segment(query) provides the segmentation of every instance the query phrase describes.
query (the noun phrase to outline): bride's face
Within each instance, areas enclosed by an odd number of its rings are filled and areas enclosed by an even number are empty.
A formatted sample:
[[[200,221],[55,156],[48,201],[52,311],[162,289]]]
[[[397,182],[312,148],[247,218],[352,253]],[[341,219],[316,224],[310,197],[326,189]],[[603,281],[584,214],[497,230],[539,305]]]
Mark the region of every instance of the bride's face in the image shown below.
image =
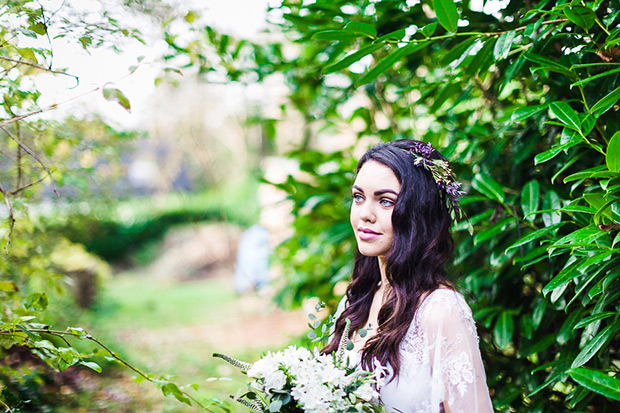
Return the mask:
[[[360,253],[366,256],[376,256],[381,257],[388,252],[393,242],[392,212],[399,194],[401,186],[396,176],[391,169],[383,164],[373,161],[368,161],[361,168],[352,187],[353,200],[350,213],[350,220],[357,242]]]

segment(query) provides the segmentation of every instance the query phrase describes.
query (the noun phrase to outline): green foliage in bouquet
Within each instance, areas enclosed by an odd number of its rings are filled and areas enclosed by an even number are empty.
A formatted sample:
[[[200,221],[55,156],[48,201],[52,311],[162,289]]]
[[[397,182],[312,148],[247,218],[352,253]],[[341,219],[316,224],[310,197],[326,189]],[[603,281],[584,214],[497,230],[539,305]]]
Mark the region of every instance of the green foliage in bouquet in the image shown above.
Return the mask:
[[[278,73],[289,87],[287,110],[299,113],[304,121],[298,149],[289,153],[303,173],[277,185],[292,199],[295,234],[278,249],[282,267],[287,268],[279,299],[282,304],[299,304],[307,296],[321,297],[333,307],[337,301],[333,287],[349,277],[355,244],[347,220],[348,201],[356,157],[377,140],[414,138],[432,143],[447,157],[467,196],[461,202],[476,232],[471,237],[460,224],[456,226],[456,256],[450,271],[467,290],[480,331],[482,349],[495,408],[502,411],[528,412],[577,410],[616,411],[620,404],[619,379],[620,311],[620,1],[541,0],[496,2],[437,0],[408,1],[286,0],[272,9],[275,39],[259,45],[215,35],[204,37],[204,45],[219,46],[221,61],[193,58],[201,55],[199,45],[188,54],[206,75],[217,67],[229,68],[230,78],[250,81]]]

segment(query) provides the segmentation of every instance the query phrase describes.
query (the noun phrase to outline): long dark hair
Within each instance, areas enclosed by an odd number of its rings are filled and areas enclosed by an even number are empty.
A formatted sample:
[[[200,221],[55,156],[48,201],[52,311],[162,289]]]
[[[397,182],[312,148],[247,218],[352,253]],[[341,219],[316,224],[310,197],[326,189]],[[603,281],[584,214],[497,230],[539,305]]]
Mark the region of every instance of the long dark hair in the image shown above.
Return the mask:
[[[372,371],[374,358],[385,366],[389,363],[393,370],[392,379],[398,376],[400,368],[399,345],[410,326],[423,295],[443,286],[454,288],[446,277],[445,264],[452,256],[454,244],[450,231],[452,220],[447,204],[448,199],[445,191],[439,189],[430,172],[423,167],[414,165],[414,158],[407,152],[421,143],[411,140],[399,140],[376,145],[367,151],[358,162],[357,173],[367,161],[379,162],[392,170],[401,184],[401,189],[392,213],[393,244],[384,257],[387,278],[391,287],[378,316],[378,328],[375,335],[368,339],[362,351],[362,366]],[[352,280],[346,292],[348,305],[336,323],[334,337],[323,349],[326,354],[336,350],[347,318],[351,320],[351,333],[361,329],[368,319],[371,305],[381,279],[378,257],[364,256],[356,250]],[[446,160],[438,151],[433,151],[430,158]]]

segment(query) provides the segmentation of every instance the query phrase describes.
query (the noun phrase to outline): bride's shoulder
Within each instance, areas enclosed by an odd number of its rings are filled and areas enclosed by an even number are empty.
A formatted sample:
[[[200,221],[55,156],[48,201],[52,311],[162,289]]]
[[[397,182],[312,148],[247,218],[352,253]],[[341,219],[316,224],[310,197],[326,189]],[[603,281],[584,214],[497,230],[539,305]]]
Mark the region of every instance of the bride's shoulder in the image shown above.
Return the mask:
[[[470,308],[462,294],[454,289],[446,288],[438,288],[427,295],[422,302],[417,313],[417,317],[420,322],[426,321],[435,323],[452,320],[456,316],[462,320],[468,320],[472,319],[472,313]]]

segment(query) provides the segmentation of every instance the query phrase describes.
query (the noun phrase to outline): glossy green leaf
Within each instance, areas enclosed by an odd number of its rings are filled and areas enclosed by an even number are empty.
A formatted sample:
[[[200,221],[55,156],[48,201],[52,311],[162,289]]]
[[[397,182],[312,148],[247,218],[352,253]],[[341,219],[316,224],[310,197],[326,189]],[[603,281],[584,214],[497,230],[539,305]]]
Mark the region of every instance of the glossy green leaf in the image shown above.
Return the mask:
[[[556,246],[560,246],[563,244],[576,244],[585,245],[594,241],[604,235],[606,234],[593,224],[575,231],[563,237],[556,241],[551,245]]]
[[[596,17],[594,11],[588,7],[579,5],[573,5],[575,6],[564,7],[563,12],[570,21],[587,31],[592,27],[595,22]]]
[[[606,166],[602,165],[583,171],[572,174],[568,176],[563,180],[565,183],[573,181],[582,179],[591,178],[597,173],[604,170]]]
[[[515,110],[512,114],[510,120],[513,122],[517,122],[528,119],[548,108],[548,105],[538,105],[536,106],[532,106],[520,107]]]
[[[437,21],[432,23],[428,24],[421,28],[420,30],[423,34],[427,38],[432,36],[434,33],[438,25]]]
[[[614,134],[609,142],[608,147],[606,153],[606,164],[608,169],[613,172],[620,172],[620,131]]]
[[[499,96],[508,84],[509,84],[521,70],[526,60],[522,54],[517,57],[514,62],[509,61],[509,65],[505,72],[504,80],[497,92]]]
[[[585,114],[580,114],[581,124],[581,130],[584,135],[588,135],[593,129],[596,124],[596,122],[597,118],[593,116],[589,113]]]
[[[523,214],[527,220],[532,221],[536,219],[535,215],[527,215],[537,211],[540,203],[540,186],[537,180],[530,180],[524,187],[521,194],[521,203]]]
[[[576,382],[585,387],[608,398],[616,400],[620,400],[620,380],[609,376],[608,374],[599,371],[583,368],[576,368],[568,371],[568,373]]]
[[[127,112],[131,112],[131,107],[129,99],[125,95],[122,91],[117,88],[109,86],[105,86],[103,89],[103,95],[106,100],[116,102],[120,104]]]
[[[572,297],[565,307],[565,309],[571,306],[592,283],[598,280],[599,275],[603,272],[610,263],[610,261],[606,261],[601,266],[599,262],[591,262],[592,260],[601,261],[606,258],[598,257],[606,254],[609,255],[612,253],[608,250],[600,253],[593,257],[590,257],[585,263],[580,266],[580,270],[581,270],[588,275],[582,279],[576,280],[576,287]]]
[[[552,369],[552,370],[548,376],[542,384],[529,393],[528,394],[527,396],[530,397],[536,394],[557,380],[562,376],[563,372],[563,371],[556,367]]]
[[[594,322],[597,321],[613,316],[617,315],[616,314],[615,312],[612,312],[608,311],[610,312],[605,312],[589,316],[579,321],[573,328],[573,330],[576,330]]]
[[[540,246],[528,251],[524,256],[518,255],[514,256],[513,261],[514,264],[520,263],[524,263],[521,268],[525,268],[536,263],[548,258],[547,251],[547,246]]]
[[[551,294],[548,295],[550,302],[557,305],[561,305],[560,304],[556,304],[559,299],[562,298],[568,287],[568,283],[564,283],[551,290]]]
[[[597,334],[593,339],[589,340],[585,347],[581,350],[572,363],[571,368],[579,367],[585,364],[594,356],[611,337],[618,333],[619,327],[617,323],[612,323]]]
[[[531,52],[529,52],[523,55],[528,60],[538,64],[539,66],[538,68],[534,68],[534,72],[540,69],[553,71],[564,75],[572,79],[579,79],[576,73],[569,68],[555,61],[545,57],[536,54]]]
[[[483,77],[486,72],[491,65],[495,62],[492,55],[493,50],[496,39],[494,38],[490,38],[485,41],[481,50],[475,54],[469,62],[465,70],[465,74],[472,77],[478,73]]]
[[[552,114],[562,122],[566,126],[577,131],[581,131],[581,123],[577,114],[566,102],[562,101],[555,101],[550,104],[550,110]]]
[[[497,60],[501,60],[505,59],[508,55],[511,49],[514,39],[516,35],[516,32],[511,30],[503,33],[499,37],[495,43],[493,51],[493,57]]]
[[[94,362],[82,361],[78,364],[80,364],[93,370],[99,373],[103,372],[102,371],[102,368],[96,363]]]
[[[46,293],[33,293],[28,296],[24,303],[24,307],[30,310],[37,311],[42,311],[46,309],[48,305],[48,299]]]
[[[402,29],[398,29],[398,30],[388,33],[382,36],[375,40],[375,42],[397,42],[402,40],[406,35],[406,30]]]
[[[475,245],[493,238],[506,230],[507,227],[514,227],[517,223],[517,219],[510,217],[501,220],[497,222],[488,228],[484,230],[479,232],[475,235],[473,240]]]
[[[552,333],[547,335],[546,335],[540,339],[531,344],[526,350],[526,355],[530,355],[536,353],[546,350],[548,348],[556,342],[556,335]]]
[[[552,159],[560,153],[584,141],[580,138],[579,138],[554,147],[546,151],[536,155],[534,160],[534,164],[537,165],[548,161]]]
[[[591,76],[585,79],[580,80],[571,84],[571,87],[583,85],[588,83],[594,80],[620,72],[620,68],[616,68],[611,70]]]
[[[458,23],[459,15],[456,6],[455,2],[452,0],[433,0],[432,2],[435,13],[440,24],[449,32],[455,33],[458,28]]]
[[[322,31],[318,31],[312,35],[312,39],[317,40],[325,40],[332,41],[349,40],[358,38],[361,36],[356,33],[344,30],[326,30]]]
[[[27,47],[25,48],[21,48],[17,49],[17,51],[20,55],[23,58],[27,60],[36,62],[37,60],[35,56],[34,52],[32,48]]]
[[[186,404],[191,405],[190,399],[185,396],[176,384],[170,382],[163,384],[161,388],[162,392],[166,397],[171,395],[178,400]]]
[[[596,213],[596,209],[590,207],[586,207],[581,205],[566,205],[565,207],[560,210],[560,211],[565,212],[581,212],[581,213],[594,215]]]
[[[511,245],[506,249],[506,252],[540,238],[554,231],[566,223],[559,223],[550,226],[539,229],[535,231],[524,236],[520,239]]]
[[[617,204],[618,204],[619,200],[617,199],[611,199],[601,206],[597,211],[594,216],[594,221],[597,225],[601,223],[601,217],[606,216],[612,220],[616,221],[613,216],[613,212],[612,207]]]
[[[561,328],[560,328],[556,337],[556,341],[560,344],[565,344],[573,337],[573,333],[574,327],[581,318],[583,313],[583,309],[578,309],[573,311],[572,311],[566,319]]]
[[[411,44],[398,48],[393,52],[381,60],[372,68],[361,76],[356,82],[356,86],[360,86],[372,81],[388,70],[398,61],[403,57],[427,47],[429,43],[422,43],[418,44]]]
[[[442,87],[437,95],[433,100],[433,103],[429,109],[429,113],[434,113],[441,108],[442,105],[451,97],[457,94],[462,91],[462,85],[458,82],[451,82],[446,84]]]
[[[478,39],[471,37],[464,40],[460,43],[449,50],[446,54],[441,60],[441,64],[446,66],[456,60],[461,58],[474,44]]]
[[[500,184],[492,178],[484,173],[480,172],[474,176],[474,178],[472,181],[472,187],[481,193],[489,198],[497,201],[503,204],[505,197],[504,192]]]
[[[596,210],[594,220],[596,224],[601,215],[604,215],[613,220],[611,206],[615,203],[614,200],[607,201],[601,194],[597,193],[589,193],[583,195],[583,197],[589,205]]]
[[[582,273],[579,269],[580,262],[578,261],[570,264],[566,266],[543,288],[542,292],[545,296],[555,289],[564,285],[576,277],[582,275]]]
[[[323,73],[327,74],[335,72],[344,69],[348,67],[352,64],[358,61],[364,57],[386,46],[380,43],[376,43],[365,47],[355,52],[348,55],[341,60],[324,68]]]
[[[512,339],[514,327],[513,321],[513,317],[510,311],[503,311],[499,316],[496,322],[494,330],[494,337],[495,341],[499,348],[504,349],[509,345]]]
[[[612,91],[596,103],[590,108],[590,112],[593,116],[597,118],[606,112],[617,103],[620,98],[620,86]]]
[[[372,25],[367,23],[362,22],[358,22],[352,21],[347,24],[344,28],[344,30],[352,33],[364,36],[371,38],[376,38],[377,34],[376,28]]]
[[[547,212],[542,214],[542,218],[544,223],[547,227],[552,225],[560,223],[562,219],[562,214],[560,210],[562,206],[560,197],[555,190],[550,190],[545,193],[543,200],[543,210],[554,210],[559,212]]]
[[[39,22],[29,26],[29,29],[38,34],[43,36],[44,35],[47,33],[47,29],[45,25],[44,24]]]

